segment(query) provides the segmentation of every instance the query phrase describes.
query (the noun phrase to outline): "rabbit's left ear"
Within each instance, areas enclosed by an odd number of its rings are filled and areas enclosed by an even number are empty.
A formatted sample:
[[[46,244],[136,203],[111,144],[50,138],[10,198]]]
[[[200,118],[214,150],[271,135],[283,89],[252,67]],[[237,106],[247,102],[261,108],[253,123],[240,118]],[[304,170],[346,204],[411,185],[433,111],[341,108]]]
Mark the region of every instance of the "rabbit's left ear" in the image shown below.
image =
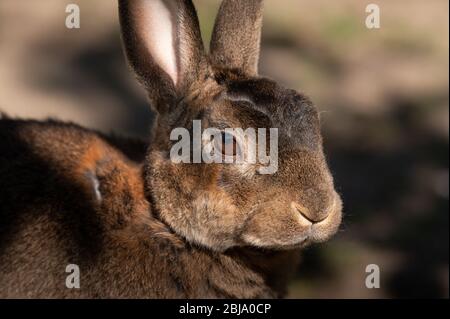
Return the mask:
[[[206,64],[206,59],[197,16],[192,0],[119,0],[119,11],[123,41],[128,59],[138,76],[149,92],[151,98],[159,102],[166,102],[171,98],[181,98],[192,83],[198,80],[199,74]]]
[[[210,48],[213,63],[225,68],[238,69],[252,76],[257,75],[258,69],[263,11],[263,0],[224,0],[219,10],[212,36]]]

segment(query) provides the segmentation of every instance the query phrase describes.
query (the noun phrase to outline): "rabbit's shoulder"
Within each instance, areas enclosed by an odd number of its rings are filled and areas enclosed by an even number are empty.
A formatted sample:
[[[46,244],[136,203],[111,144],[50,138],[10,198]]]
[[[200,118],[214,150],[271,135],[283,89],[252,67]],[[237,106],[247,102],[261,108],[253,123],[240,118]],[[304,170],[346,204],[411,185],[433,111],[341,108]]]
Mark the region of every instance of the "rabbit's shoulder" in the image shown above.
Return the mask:
[[[2,180],[0,202],[6,205],[27,205],[27,203],[39,201],[41,205],[50,209],[68,206],[66,212],[72,207],[93,211],[96,218],[103,219],[103,224],[113,227],[122,224],[137,212],[148,210],[148,204],[145,198],[141,166],[138,160],[144,157],[146,144],[136,141],[103,135],[100,133],[86,129],[74,124],[50,120],[46,121],[34,121],[3,119],[0,122],[0,179]]]

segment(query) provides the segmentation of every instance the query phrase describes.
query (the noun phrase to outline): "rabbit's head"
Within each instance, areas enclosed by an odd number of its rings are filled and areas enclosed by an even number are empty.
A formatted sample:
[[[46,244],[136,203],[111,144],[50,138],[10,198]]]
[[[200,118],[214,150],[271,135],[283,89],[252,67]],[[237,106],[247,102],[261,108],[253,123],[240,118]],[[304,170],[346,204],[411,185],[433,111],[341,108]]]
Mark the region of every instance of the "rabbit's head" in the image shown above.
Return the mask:
[[[236,246],[250,246],[275,249],[297,248],[312,242],[324,241],[337,232],[341,219],[342,202],[335,189],[323,152],[317,110],[307,97],[293,90],[286,89],[269,79],[258,76],[257,68],[262,24],[262,0],[223,0],[212,36],[210,54],[205,54],[195,9],[190,0],[120,0],[119,5],[120,17],[126,53],[130,63],[148,92],[152,104],[157,114],[153,140],[149,149],[144,169],[146,192],[160,218],[187,241],[220,251]],[[224,146],[213,150],[227,150],[224,157],[232,164],[207,161],[201,155],[209,146],[218,144]],[[251,160],[252,131],[256,134],[257,153],[276,154],[265,161]],[[187,141],[183,159],[173,157],[174,149],[184,137]],[[197,132],[200,128],[202,133],[211,127],[221,132],[220,136],[205,140],[204,135]],[[243,154],[243,160],[233,162],[233,158]]]

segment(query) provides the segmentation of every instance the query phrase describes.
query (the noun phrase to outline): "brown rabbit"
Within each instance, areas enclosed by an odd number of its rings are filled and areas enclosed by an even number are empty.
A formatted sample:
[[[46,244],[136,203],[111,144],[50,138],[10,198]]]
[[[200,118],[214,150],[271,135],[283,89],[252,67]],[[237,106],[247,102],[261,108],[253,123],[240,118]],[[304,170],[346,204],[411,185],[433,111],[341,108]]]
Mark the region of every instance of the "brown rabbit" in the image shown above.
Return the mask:
[[[152,105],[158,114],[150,144],[110,137],[70,124],[53,121],[42,122],[0,119],[0,297],[91,298],[262,298],[283,296],[289,275],[295,268],[299,248],[311,243],[325,241],[337,231],[340,223],[342,206],[324,157],[317,110],[305,96],[258,75],[257,70],[262,20],[262,0],[223,0],[213,33],[210,54],[204,53],[195,8],[190,0],[119,0],[119,9],[123,40],[128,60],[148,92]],[[193,129],[193,120],[201,120],[204,127],[277,128],[279,133],[278,170],[273,174],[259,174],[259,164],[175,163],[169,155],[175,142],[169,138],[173,128]],[[66,285],[66,267],[69,263],[79,266],[80,287],[69,289]]]

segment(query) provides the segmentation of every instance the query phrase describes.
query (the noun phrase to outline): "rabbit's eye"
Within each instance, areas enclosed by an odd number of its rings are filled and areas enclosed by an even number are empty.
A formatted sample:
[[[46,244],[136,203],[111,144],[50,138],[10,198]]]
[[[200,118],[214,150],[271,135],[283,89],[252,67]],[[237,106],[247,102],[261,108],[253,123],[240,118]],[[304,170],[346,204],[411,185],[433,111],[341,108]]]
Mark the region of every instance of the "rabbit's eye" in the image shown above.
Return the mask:
[[[237,153],[237,149],[238,147],[237,142],[235,136],[229,133],[223,132],[222,135],[222,145],[221,150],[223,155],[231,156],[235,156]]]

